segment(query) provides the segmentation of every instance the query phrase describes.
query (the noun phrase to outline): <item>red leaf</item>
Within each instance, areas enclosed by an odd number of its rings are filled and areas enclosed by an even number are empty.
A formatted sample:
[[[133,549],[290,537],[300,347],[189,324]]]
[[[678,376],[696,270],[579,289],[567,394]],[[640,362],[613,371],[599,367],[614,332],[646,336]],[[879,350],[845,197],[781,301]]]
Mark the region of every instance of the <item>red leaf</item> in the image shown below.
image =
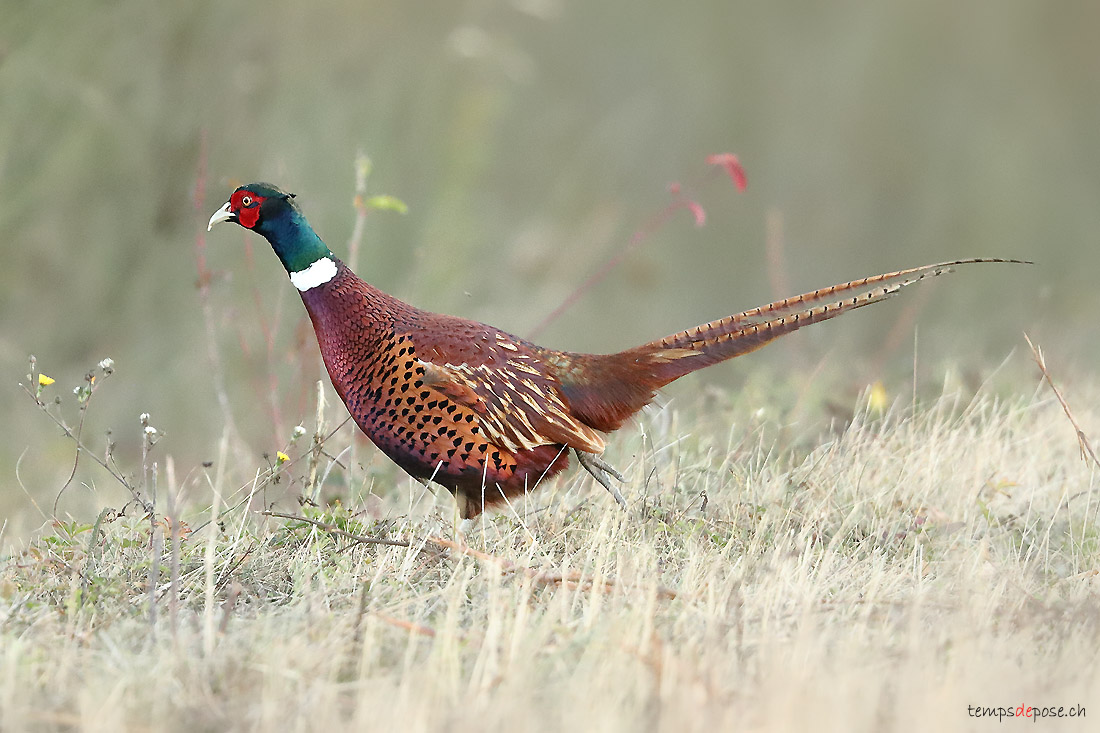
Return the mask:
[[[673,201],[666,210],[666,215],[671,213],[681,208],[686,208],[692,213],[697,227],[704,226],[706,219],[706,215],[704,210],[701,205],[694,201],[683,196],[683,190],[680,182],[672,182],[668,184],[668,191],[673,196]]]
[[[744,192],[747,187],[747,178],[743,168],[737,156],[731,153],[721,153],[707,156],[706,163],[710,165],[714,165],[723,167],[738,190]]]
[[[706,219],[706,215],[702,206],[696,202],[689,199],[683,199],[678,205],[688,209],[694,217],[696,226],[700,227],[704,226]]]

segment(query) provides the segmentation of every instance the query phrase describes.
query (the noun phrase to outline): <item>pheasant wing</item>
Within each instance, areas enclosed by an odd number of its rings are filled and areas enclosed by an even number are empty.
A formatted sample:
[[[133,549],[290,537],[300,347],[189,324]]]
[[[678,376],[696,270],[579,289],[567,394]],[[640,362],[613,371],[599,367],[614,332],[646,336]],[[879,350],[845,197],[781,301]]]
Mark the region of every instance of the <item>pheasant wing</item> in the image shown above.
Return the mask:
[[[539,372],[533,359],[519,353],[494,363],[470,364],[435,363],[420,357],[419,362],[424,369],[423,382],[426,387],[474,412],[487,438],[509,451],[529,450],[538,446],[562,444],[591,453],[601,453],[606,443],[597,431],[573,417],[554,379]]]

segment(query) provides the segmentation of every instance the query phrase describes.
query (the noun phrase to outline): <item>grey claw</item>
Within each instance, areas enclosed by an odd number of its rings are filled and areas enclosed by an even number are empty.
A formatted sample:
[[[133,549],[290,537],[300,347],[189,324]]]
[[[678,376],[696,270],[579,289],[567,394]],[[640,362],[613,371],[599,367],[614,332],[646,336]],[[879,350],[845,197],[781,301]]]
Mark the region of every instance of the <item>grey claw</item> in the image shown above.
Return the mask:
[[[615,500],[622,508],[626,509],[627,505],[620,492],[611,483],[609,475],[621,482],[625,481],[623,475],[597,455],[573,449],[581,466],[593,476],[603,487],[609,491]]]

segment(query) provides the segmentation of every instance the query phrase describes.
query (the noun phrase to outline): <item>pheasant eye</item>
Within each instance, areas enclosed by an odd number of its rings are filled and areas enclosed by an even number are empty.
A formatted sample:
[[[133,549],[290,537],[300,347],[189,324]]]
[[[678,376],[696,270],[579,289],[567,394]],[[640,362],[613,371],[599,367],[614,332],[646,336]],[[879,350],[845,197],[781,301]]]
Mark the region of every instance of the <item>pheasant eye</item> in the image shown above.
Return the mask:
[[[250,206],[252,203],[252,197],[247,195],[242,197],[241,202],[243,206]]]

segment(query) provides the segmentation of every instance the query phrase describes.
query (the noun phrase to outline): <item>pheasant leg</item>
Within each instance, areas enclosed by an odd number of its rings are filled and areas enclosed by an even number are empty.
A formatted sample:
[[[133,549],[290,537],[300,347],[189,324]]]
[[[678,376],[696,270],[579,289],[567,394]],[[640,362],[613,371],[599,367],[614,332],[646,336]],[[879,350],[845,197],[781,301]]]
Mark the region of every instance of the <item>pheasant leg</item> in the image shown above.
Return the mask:
[[[607,489],[622,508],[626,509],[627,505],[620,492],[612,484],[609,478],[613,477],[620,482],[626,481],[621,473],[597,455],[578,450],[574,450],[581,466],[593,476],[603,487]]]

